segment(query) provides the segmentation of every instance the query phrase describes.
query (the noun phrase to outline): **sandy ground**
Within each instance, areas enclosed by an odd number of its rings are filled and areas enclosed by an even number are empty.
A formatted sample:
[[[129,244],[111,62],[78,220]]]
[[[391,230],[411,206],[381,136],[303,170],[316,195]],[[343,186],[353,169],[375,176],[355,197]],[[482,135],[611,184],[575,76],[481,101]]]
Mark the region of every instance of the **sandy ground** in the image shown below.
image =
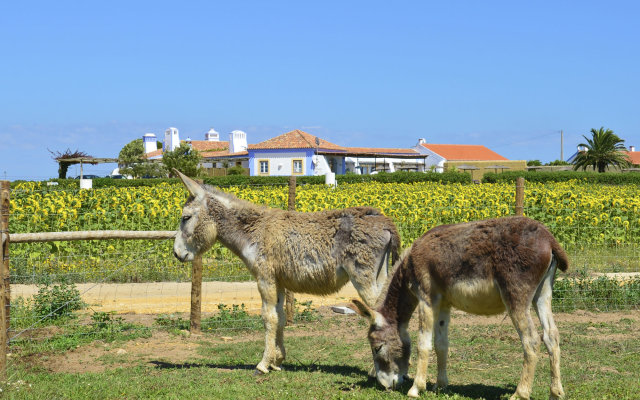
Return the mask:
[[[159,282],[152,283],[100,284],[96,283],[76,284],[84,301],[95,311],[114,311],[118,313],[137,313],[154,314],[180,312],[190,312],[191,282]],[[261,305],[261,301],[256,282],[203,282],[202,293],[202,312],[216,312],[219,303],[227,305],[244,304],[247,311],[259,313]],[[349,282],[340,292],[333,295],[324,297],[296,293],[295,297],[298,302],[311,301],[314,306],[327,306],[346,303],[352,298],[357,298],[358,294]],[[28,298],[37,293],[38,287],[33,285],[12,284],[10,289],[12,301],[19,296]]]
[[[128,283],[124,284],[104,283],[96,283],[76,284],[84,301],[95,311],[114,311],[118,313],[130,313],[153,314],[181,312],[190,312],[190,304],[191,282],[154,282],[152,283]],[[202,312],[216,312],[218,304],[233,305],[245,304],[246,311],[260,313],[261,301],[255,281],[250,282],[203,282],[202,293]],[[335,294],[323,297],[304,294],[295,294],[297,302],[311,301],[314,307],[320,306],[345,305],[350,299],[360,297],[349,282],[342,290]],[[38,287],[34,285],[11,284],[11,296],[12,300],[19,296],[27,298],[37,293]],[[639,275],[639,273],[609,273],[596,275],[603,275],[616,278],[622,281]]]

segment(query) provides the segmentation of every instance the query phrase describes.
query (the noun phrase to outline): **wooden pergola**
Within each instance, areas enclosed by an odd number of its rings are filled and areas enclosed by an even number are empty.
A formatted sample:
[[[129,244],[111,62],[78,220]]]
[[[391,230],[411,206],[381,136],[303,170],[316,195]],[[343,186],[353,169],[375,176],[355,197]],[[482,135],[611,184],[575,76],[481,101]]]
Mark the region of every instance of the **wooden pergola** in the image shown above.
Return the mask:
[[[75,158],[70,158],[55,160],[59,163],[65,162],[70,163],[80,163],[80,180],[83,176],[83,163],[93,165],[105,163],[119,163],[119,159],[115,158],[106,158],[84,157],[79,157]]]

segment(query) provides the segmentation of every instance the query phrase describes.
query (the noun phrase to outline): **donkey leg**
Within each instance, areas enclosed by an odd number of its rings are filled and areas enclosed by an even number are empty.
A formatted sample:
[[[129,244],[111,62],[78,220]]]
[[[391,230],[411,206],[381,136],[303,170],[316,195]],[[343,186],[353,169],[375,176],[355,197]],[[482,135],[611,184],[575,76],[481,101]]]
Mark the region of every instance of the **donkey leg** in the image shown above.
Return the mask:
[[[419,320],[419,326],[417,350],[418,354],[417,367],[413,385],[408,393],[408,397],[419,397],[421,391],[426,390],[426,382],[429,354],[432,348],[433,311],[430,305],[424,300],[420,299],[418,304]]]
[[[277,300],[276,309],[278,317],[276,336],[275,361],[270,367],[275,370],[280,370],[280,366],[284,360],[286,355],[284,344],[283,334],[284,328],[286,321],[286,316],[284,310],[285,291],[282,287],[278,287],[277,292]]]
[[[438,317],[434,316],[435,348],[437,359],[437,381],[434,390],[438,390],[446,388],[448,385],[447,368],[448,350],[449,344],[448,333],[450,318],[450,308],[447,306],[441,306]]]
[[[551,306],[553,278],[556,269],[552,266],[540,285],[534,300],[535,309],[543,329],[543,341],[549,353],[551,376],[550,399],[557,399],[564,396],[564,392],[561,381],[560,368],[560,360],[559,333],[553,317]]]
[[[510,400],[521,399],[529,399],[530,397],[537,360],[537,352],[539,341],[531,316],[529,304],[515,310],[511,310],[509,314],[522,342],[524,357],[523,368],[520,381],[516,389],[516,392],[511,396]]]
[[[265,374],[269,372],[269,368],[273,366],[276,359],[277,359],[276,344],[277,331],[279,322],[279,318],[277,310],[278,294],[276,284],[262,279],[258,279],[258,287],[262,300],[262,307],[261,311],[263,322],[265,329],[265,348],[262,359],[255,369]]]
[[[373,307],[375,304],[379,294],[378,284],[375,278],[375,274],[362,274],[358,275],[358,268],[354,268],[354,271],[349,271],[350,280],[359,295],[362,299],[369,307]]]
[[[390,253],[386,252],[382,255],[378,269],[376,278],[377,286],[377,291],[376,300],[383,288],[388,278],[388,266]]]

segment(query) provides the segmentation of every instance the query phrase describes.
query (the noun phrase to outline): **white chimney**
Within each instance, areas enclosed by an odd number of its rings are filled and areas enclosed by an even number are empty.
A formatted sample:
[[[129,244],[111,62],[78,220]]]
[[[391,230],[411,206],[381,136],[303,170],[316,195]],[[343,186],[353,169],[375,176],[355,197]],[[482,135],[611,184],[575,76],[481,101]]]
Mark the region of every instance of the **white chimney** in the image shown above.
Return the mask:
[[[426,139],[424,138],[419,138],[418,141],[418,145],[421,145],[426,143]]]
[[[205,134],[205,140],[208,141],[219,141],[219,133],[212,128],[206,133]]]
[[[229,152],[234,153],[244,151],[246,151],[248,146],[247,144],[246,133],[242,131],[238,130],[233,130],[229,135],[230,139],[229,142]]]
[[[146,133],[143,137],[143,143],[144,153],[147,154],[149,153],[157,150],[157,138],[155,134],[151,133]]]
[[[166,153],[166,151],[173,151],[180,146],[179,133],[178,129],[173,127],[169,127],[165,132],[165,139],[163,145],[163,149]]]
[[[629,146],[629,152],[635,152],[635,146]]]

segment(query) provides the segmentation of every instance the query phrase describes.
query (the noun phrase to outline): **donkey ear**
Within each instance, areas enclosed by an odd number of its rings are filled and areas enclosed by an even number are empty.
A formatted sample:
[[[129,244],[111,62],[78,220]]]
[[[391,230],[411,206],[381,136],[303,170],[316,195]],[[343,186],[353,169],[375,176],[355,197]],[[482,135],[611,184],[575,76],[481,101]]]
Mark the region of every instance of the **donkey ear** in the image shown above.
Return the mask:
[[[173,171],[181,180],[191,195],[198,199],[204,198],[205,194],[205,191],[200,184],[193,180],[174,168]]]
[[[350,307],[357,313],[363,317],[369,320],[370,324],[375,326],[381,325],[384,319],[382,315],[365,304],[357,299],[352,299],[351,302],[354,307]]]

